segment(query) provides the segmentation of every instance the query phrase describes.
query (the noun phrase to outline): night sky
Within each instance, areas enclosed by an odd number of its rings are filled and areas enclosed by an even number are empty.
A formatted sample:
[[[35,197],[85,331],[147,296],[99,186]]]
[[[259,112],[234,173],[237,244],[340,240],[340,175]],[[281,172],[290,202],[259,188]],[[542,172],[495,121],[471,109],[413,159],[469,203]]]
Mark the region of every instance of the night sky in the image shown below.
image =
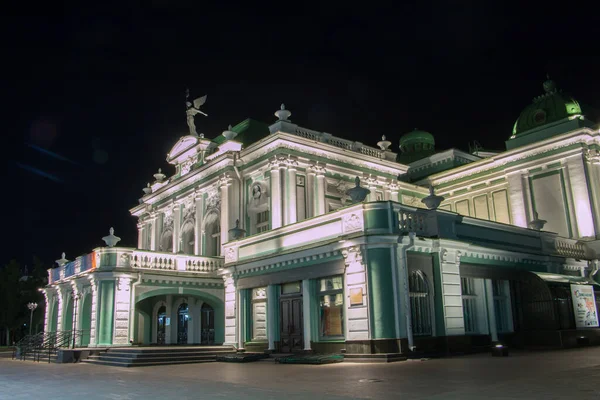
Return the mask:
[[[116,13],[86,11],[40,16],[5,16],[0,19],[5,52],[3,58],[4,196],[5,200],[1,266],[13,257],[27,264],[35,254],[50,264],[64,250],[70,260],[103,244],[101,240],[112,225],[124,246],[136,246],[136,221],[127,211],[138,203],[145,185],[160,166],[169,175],[175,170],[165,162],[166,153],[187,130],[185,119],[185,89],[189,87],[193,96],[209,95],[203,109],[210,117],[196,117],[197,129],[211,139],[247,117],[271,123],[276,118],[272,115],[283,101],[292,112],[291,120],[299,125],[374,146],[383,133],[393,142],[395,152],[400,135],[417,128],[434,133],[438,151],[454,147],[466,150],[475,139],[486,149],[501,151],[521,110],[543,92],[542,84],[548,72],[560,88],[578,98],[590,118],[600,108],[598,70],[597,21],[589,17],[595,10],[511,7],[508,3],[494,6],[481,1],[455,6],[425,2],[421,5],[376,10],[340,8],[293,8],[286,1],[267,9],[237,9],[227,2],[219,9],[166,6],[169,2],[153,1],[154,6],[125,8]]]

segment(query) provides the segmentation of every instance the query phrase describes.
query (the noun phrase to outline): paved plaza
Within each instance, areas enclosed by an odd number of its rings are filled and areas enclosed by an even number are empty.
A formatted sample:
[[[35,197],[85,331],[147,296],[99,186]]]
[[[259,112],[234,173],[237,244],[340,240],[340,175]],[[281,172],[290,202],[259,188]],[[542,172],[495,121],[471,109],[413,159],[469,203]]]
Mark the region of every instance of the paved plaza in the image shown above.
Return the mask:
[[[268,360],[243,364],[217,363],[129,368],[123,368],[81,364],[52,364],[0,359],[0,399],[281,399],[368,399],[534,399],[600,399],[600,348],[581,348],[569,350],[513,353],[508,358],[498,358],[483,354],[449,358],[399,362],[388,364],[359,364],[349,363],[322,365],[281,365]]]

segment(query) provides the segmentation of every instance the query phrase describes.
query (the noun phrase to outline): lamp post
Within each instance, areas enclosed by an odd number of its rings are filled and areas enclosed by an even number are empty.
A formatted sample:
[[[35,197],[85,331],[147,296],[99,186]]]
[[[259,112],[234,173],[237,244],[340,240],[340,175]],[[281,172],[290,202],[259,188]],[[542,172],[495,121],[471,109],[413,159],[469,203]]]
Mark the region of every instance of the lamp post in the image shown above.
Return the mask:
[[[30,311],[30,326],[29,333],[30,337],[32,333],[32,323],[33,313],[36,308],[37,308],[38,304],[33,302],[29,302],[27,305],[27,307]]]
[[[83,295],[79,292],[72,291],[70,295],[73,300],[74,304],[73,305],[73,321],[72,338],[73,336],[72,343],[72,348],[75,348],[76,334],[77,322],[78,304],[78,300],[80,300],[82,296]]]

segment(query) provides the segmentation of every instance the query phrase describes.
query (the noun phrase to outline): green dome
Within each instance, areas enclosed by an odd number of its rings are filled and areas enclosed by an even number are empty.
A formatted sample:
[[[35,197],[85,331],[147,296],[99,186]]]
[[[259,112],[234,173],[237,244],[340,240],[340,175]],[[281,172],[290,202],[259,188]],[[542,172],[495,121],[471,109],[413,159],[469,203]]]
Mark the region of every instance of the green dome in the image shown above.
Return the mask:
[[[428,132],[416,129],[414,131],[404,134],[399,140],[399,144],[400,152],[397,157],[397,161],[403,163],[407,164],[426,157],[434,153],[435,151],[435,141],[433,135]]]
[[[554,82],[549,79],[542,84],[546,93],[533,99],[533,103],[524,109],[515,123],[512,132],[513,136],[517,135],[523,132],[573,116],[581,114],[581,108],[578,102],[572,97],[557,90]]]
[[[399,146],[401,150],[407,150],[417,144],[426,145],[420,148],[432,146],[432,148],[435,144],[434,136],[430,133],[422,130],[415,129],[414,131],[404,134],[399,140]]]

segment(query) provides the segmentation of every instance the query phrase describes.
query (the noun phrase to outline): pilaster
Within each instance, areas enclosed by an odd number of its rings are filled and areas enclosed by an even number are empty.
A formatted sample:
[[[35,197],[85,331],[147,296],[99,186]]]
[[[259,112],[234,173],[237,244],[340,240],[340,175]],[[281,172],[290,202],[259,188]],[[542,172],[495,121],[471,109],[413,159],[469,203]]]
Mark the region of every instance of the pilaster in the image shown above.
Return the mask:
[[[270,161],[269,168],[270,166],[270,209],[271,229],[275,229],[281,227],[283,222],[282,213],[282,191],[280,167],[280,161],[274,156]]]
[[[267,286],[267,328],[268,350],[272,351],[276,351],[276,344],[279,340],[279,286],[272,284]],[[305,316],[307,315],[304,310]]]
[[[566,162],[568,175],[570,184],[566,189],[570,191],[573,201],[575,217],[577,224],[578,238],[591,237],[595,237],[596,233],[594,227],[594,220],[592,212],[592,207],[590,193],[588,190],[588,181],[586,174],[583,156],[569,157]]]
[[[203,234],[202,229],[204,210],[204,204],[203,193],[199,191],[196,191],[195,196],[196,207],[195,208],[195,225],[194,238],[195,236],[194,253],[195,255],[199,255],[203,254],[202,244],[202,240]]]
[[[90,341],[89,345],[92,347],[97,345],[98,332],[97,331],[98,323],[97,325],[99,310],[98,311],[99,297],[99,281],[93,278],[95,277],[90,277],[90,287],[92,295],[92,300],[90,328]]]
[[[219,180],[218,184],[220,189],[221,203],[220,221],[221,227],[221,249],[219,249],[219,254],[223,255],[222,248],[223,250],[223,245],[229,241],[229,229],[232,229],[230,210],[232,210],[231,203],[233,199],[231,195],[232,179],[228,174],[223,174]]]
[[[485,290],[488,321],[488,326],[491,338],[492,343],[498,342],[498,336],[494,302],[492,279],[485,279]]]
[[[114,327],[112,344],[117,345],[129,345],[130,315],[131,300],[131,294],[132,276],[122,275],[116,278],[115,284],[114,323],[113,322]]]
[[[314,205],[313,207],[314,211],[314,216],[322,215],[327,212],[326,205],[326,200],[325,196],[326,192],[326,181],[325,177],[326,169],[326,164],[322,163],[314,163],[310,168],[311,173],[314,173],[315,177],[315,182]]]
[[[144,244],[144,224],[141,222],[140,221],[137,225],[138,231],[138,239],[137,248],[140,249],[145,249],[143,248]]]
[[[311,302],[312,298],[310,288],[310,280],[305,278],[302,282],[303,311],[303,319],[304,351],[311,351]]]
[[[234,278],[230,275],[223,276],[225,295],[225,339],[224,344],[227,345],[237,346],[236,317],[236,287]]]
[[[346,266],[344,276],[345,283],[346,325],[345,340],[367,340],[371,338],[370,326],[369,303],[368,291],[373,289],[367,287],[366,267],[363,262],[362,252],[359,246],[354,246],[346,248],[342,252]]]
[[[173,207],[173,253],[178,253],[180,249],[180,245],[181,241],[180,239],[181,231],[180,233],[181,228],[182,206],[181,204],[175,204]]]
[[[284,225],[291,224],[297,222],[297,209],[296,176],[298,162],[293,157],[289,157],[287,161],[287,167],[285,179],[285,186],[284,209]]]
[[[447,336],[456,335],[465,335],[464,321],[460,273],[459,269],[461,252],[456,249],[440,249],[440,269],[442,292],[442,298],[444,313],[444,319],[445,333]]]

